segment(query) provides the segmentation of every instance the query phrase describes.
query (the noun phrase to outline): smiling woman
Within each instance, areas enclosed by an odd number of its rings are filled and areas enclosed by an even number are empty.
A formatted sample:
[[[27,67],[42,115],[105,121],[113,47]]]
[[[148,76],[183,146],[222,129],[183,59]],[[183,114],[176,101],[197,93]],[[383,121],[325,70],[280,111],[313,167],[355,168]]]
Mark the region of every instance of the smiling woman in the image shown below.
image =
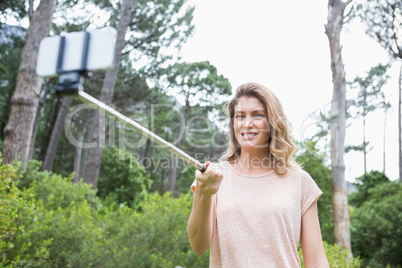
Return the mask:
[[[221,162],[216,164],[206,163],[207,170],[203,173],[196,171],[195,180],[191,188],[194,194],[193,206],[188,223],[188,235],[191,246],[197,254],[202,255],[211,245],[210,258],[210,267],[300,267],[301,263],[296,249],[301,239],[304,260],[306,267],[328,267],[328,262],[324,251],[318,217],[316,201],[322,193],[308,173],[302,170],[293,159],[296,148],[290,136],[288,124],[280,102],[268,88],[256,83],[249,83],[241,86],[236,90],[234,98],[227,104],[227,111],[230,118],[229,129],[229,147],[227,153],[221,158]]]
[[[247,83],[238,88],[234,97],[227,105],[227,112],[230,119],[229,128],[229,134],[230,142],[227,152],[221,159],[242,163],[244,162],[244,157],[250,158],[254,163],[258,159],[263,159],[270,163],[270,168],[275,170],[278,174],[285,174],[288,168],[297,166],[293,158],[293,156],[297,149],[290,136],[289,125],[281,104],[275,95],[267,88],[256,83]]]

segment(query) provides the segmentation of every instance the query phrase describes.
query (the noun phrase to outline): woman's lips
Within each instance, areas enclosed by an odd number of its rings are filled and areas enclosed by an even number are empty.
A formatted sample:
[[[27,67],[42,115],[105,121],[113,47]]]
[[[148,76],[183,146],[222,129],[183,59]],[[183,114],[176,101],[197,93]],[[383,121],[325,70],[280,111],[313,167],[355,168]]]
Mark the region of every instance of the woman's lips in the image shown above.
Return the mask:
[[[251,138],[256,136],[258,134],[254,132],[244,132],[240,134],[245,138]]]

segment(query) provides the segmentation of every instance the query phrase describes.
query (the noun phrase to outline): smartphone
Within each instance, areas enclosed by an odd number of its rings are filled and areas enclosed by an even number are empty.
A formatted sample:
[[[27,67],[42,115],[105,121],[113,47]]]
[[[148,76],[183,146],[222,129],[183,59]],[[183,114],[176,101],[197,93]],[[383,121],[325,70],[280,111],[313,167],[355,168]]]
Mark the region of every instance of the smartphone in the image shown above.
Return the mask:
[[[110,26],[105,28],[88,32],[71,32],[56,36],[47,37],[42,40],[39,47],[38,58],[36,72],[38,76],[45,77],[53,77],[63,73],[78,71],[87,71],[106,70],[113,67],[114,59],[115,42],[117,31]]]

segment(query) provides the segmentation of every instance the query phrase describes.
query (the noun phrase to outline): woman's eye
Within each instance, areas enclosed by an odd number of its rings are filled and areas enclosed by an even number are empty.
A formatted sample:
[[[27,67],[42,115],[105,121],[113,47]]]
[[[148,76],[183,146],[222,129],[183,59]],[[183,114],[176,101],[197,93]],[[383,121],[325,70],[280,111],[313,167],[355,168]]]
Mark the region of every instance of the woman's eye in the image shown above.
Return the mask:
[[[260,118],[264,117],[264,115],[262,114],[256,114],[255,117]]]
[[[243,115],[236,115],[235,118],[240,119],[244,117]]]

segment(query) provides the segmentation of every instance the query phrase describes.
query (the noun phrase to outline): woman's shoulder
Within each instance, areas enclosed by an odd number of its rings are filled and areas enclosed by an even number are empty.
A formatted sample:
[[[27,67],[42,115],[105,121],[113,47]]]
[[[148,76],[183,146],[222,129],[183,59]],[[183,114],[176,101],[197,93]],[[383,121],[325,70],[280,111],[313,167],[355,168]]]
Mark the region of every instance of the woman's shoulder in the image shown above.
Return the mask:
[[[311,178],[310,174],[301,167],[299,166],[295,166],[290,168],[287,170],[286,176],[296,177],[301,179],[302,180],[306,180],[311,179]]]

